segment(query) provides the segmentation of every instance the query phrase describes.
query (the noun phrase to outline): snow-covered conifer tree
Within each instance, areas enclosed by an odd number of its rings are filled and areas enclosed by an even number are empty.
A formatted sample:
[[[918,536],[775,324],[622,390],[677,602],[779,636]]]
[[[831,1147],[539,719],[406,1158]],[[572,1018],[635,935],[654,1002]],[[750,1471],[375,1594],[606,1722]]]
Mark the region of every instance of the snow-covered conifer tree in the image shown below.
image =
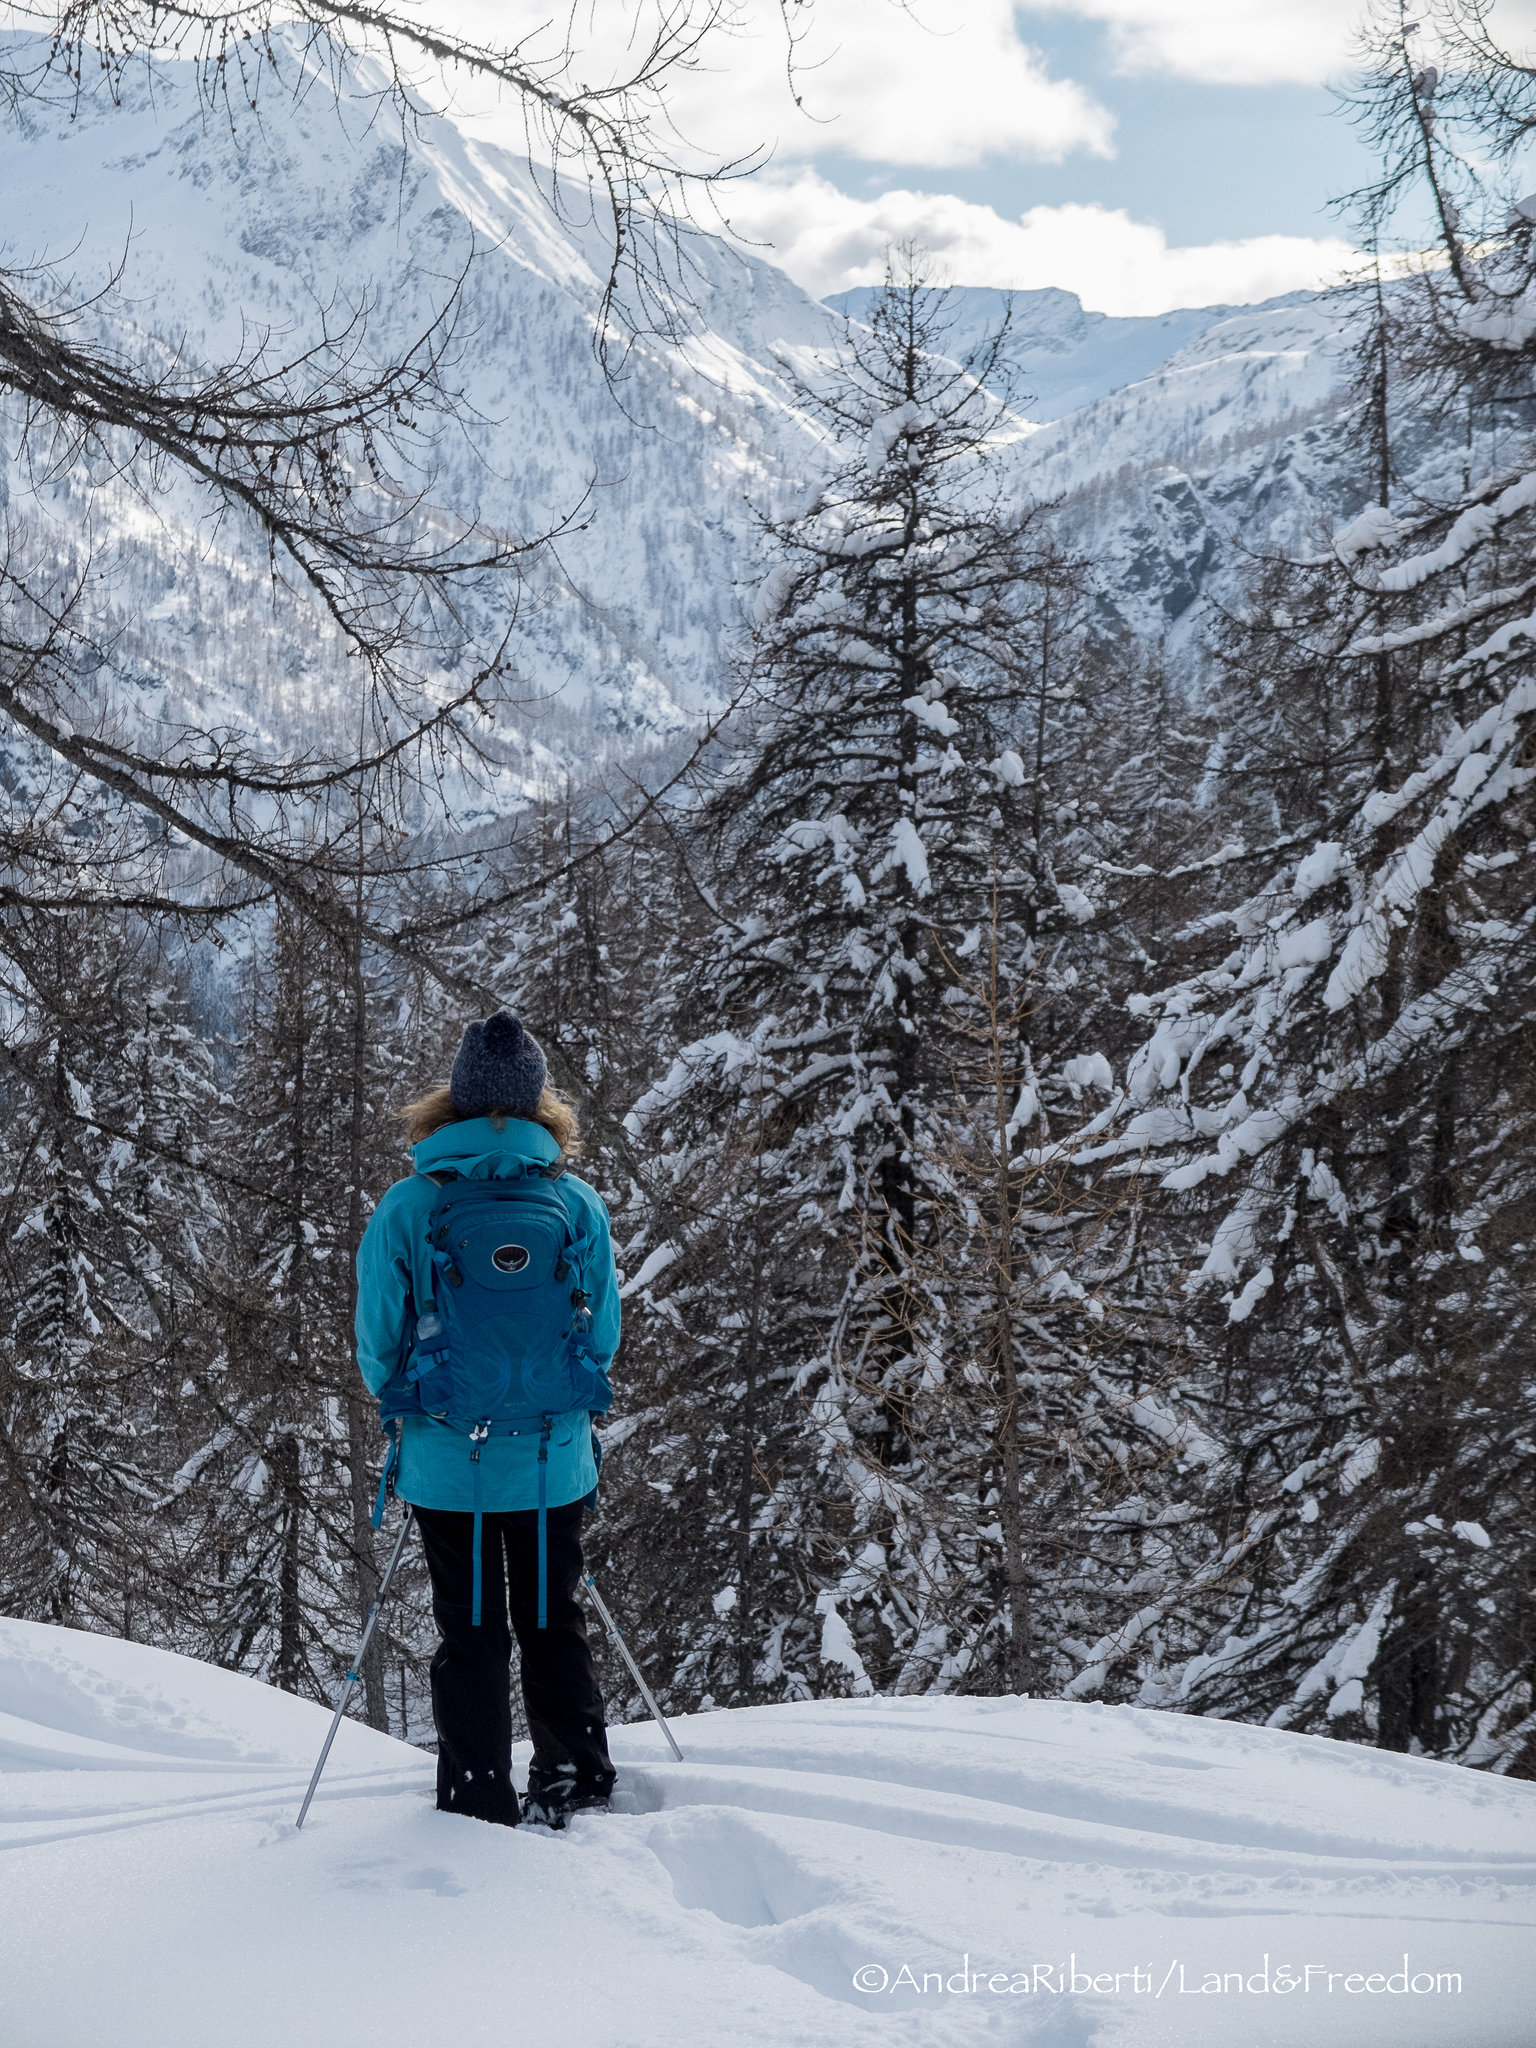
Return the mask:
[[[1427,193],[1441,223],[1445,264],[1376,298],[1373,374],[1361,396],[1358,466],[1365,502],[1311,558],[1265,572],[1219,652],[1233,695],[1249,694],[1249,786],[1264,793],[1242,861],[1209,870],[1182,931],[1178,977],[1138,1001],[1151,1033],[1130,1064],[1119,1147],[1155,1155],[1165,1188],[1200,1230],[1188,1277],[1204,1339],[1204,1409],[1229,1452],[1215,1467],[1178,1590],[1155,1616],[1185,1643],[1180,1698],[1192,1706],[1520,1771],[1532,1769],[1536,1706],[1521,1603],[1531,1576],[1532,1210],[1529,1038],[1536,917],[1528,876],[1536,763],[1536,674],[1532,668],[1536,471],[1525,411],[1536,331],[1531,221],[1474,170],[1509,153],[1531,82],[1476,53],[1481,13],[1455,8],[1468,59],[1444,108],[1438,70],[1416,59],[1396,9],[1380,38],[1368,109],[1386,164],[1367,211],[1374,229],[1410,183]],[[1141,1615],[1104,1645],[1100,1668],[1136,1658]],[[1456,443],[1425,437],[1429,423],[1458,422]],[[1218,872],[1242,876],[1238,891],[1209,886]]]
[[[664,1295],[714,1360],[714,1399],[751,1406],[762,1439],[804,1447],[764,1468],[759,1496],[736,1512],[748,1548],[777,1563],[758,1572],[751,1613],[736,1575],[720,1591],[718,1612],[757,1642],[756,1683],[777,1690],[1007,1684],[1025,1668],[1007,1645],[1023,1609],[1016,1480],[1005,1476],[1020,1408],[1013,1375],[1024,1324],[989,1355],[971,1328],[977,1284],[992,1288],[995,1268],[955,1162],[977,1135],[956,1073],[973,1055],[966,1019],[984,939],[1008,1020],[995,1069],[1006,1091],[1005,1148],[1052,1095],[1064,1104],[1109,1076],[1104,1060],[1037,1075],[1072,1043],[1073,936],[1096,908],[1082,885],[1092,837],[1078,835],[1085,641],[1074,614],[1083,572],[1050,547],[1041,514],[1005,500],[992,454],[1013,433],[999,336],[960,363],[946,356],[945,300],[909,262],[800,397],[829,434],[830,473],[794,514],[767,523],[774,561],[756,602],[746,710],[686,835],[719,936],[701,969],[708,1025],[637,1102],[635,1134],[686,1165],[686,1181],[718,1174],[712,1213],[738,1258],[698,1289],[697,1246],[684,1246]],[[1038,1276],[1056,1303],[1091,1291],[1046,1257]]]
[[[279,906],[269,955],[258,962],[247,994],[251,1019],[239,1050],[227,1142],[240,1168],[240,1199],[227,1286],[230,1372],[243,1402],[238,1465],[225,1469],[225,1481],[249,1503],[243,1549],[257,1645],[277,1684],[311,1692],[330,1689],[324,1656],[344,1653],[374,1570],[368,1516],[376,1441],[354,1380],[351,1340],[354,1256],[370,1193],[390,1176],[378,1154],[387,1128],[373,1097],[378,1050],[368,1037],[366,988],[360,960],[315,924]],[[369,1717],[384,1726],[381,1672],[373,1669]]]
[[[187,1025],[155,945],[133,920],[110,914],[72,928],[48,914],[13,917],[1,937],[11,1008],[4,1077],[9,1164],[5,1264],[9,1306],[0,1358],[5,1456],[3,1507],[9,1597],[18,1610],[156,1639],[179,1637],[186,1593],[174,1531],[155,1514],[163,1473],[179,1464],[198,1426],[196,1401],[178,1402],[172,1389],[201,1366],[207,1342],[197,1280],[205,1252],[203,1152],[213,1094],[210,1060]]]

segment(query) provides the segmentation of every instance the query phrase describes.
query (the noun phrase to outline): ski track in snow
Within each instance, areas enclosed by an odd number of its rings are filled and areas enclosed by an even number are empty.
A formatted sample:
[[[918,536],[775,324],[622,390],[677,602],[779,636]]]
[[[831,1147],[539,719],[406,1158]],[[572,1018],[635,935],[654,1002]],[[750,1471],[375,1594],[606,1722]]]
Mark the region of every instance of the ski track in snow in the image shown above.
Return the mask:
[[[865,1699],[730,1710],[677,1721],[686,1763],[674,1764],[649,1724],[615,1729],[616,1812],[578,1821],[565,1835],[493,1829],[433,1810],[431,1757],[348,1721],[303,1834],[291,1822],[328,1719],[323,1708],[167,1652],[40,1624],[0,1620],[0,2039],[11,2048],[192,2048],[407,2042],[418,2048],[548,2040],[566,2048],[787,2048],[800,2043],[1042,2043],[1052,2048],[1205,2047],[1525,2048],[1536,1981],[1536,1786],[1305,1736],[1134,1709],[1008,1699]],[[1460,1972],[1461,1992],[1347,1992],[1345,1975],[1400,1972],[1405,1951],[1411,1975]],[[1267,1956],[1272,1979],[1315,1966],[1309,1991],[1235,1990],[1233,1972],[1257,1984]],[[1121,1976],[1120,1992],[1055,1989],[1073,1957],[1081,1977]],[[857,1990],[854,1972],[874,1969],[889,1988]],[[1212,1971],[1234,1989],[1200,1991]]]

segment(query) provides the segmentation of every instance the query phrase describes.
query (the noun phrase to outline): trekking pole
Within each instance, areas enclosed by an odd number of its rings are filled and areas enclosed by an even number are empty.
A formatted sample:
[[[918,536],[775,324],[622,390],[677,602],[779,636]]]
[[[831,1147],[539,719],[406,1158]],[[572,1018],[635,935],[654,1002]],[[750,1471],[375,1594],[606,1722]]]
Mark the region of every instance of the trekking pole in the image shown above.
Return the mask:
[[[594,1577],[589,1572],[585,1581],[600,1614],[641,1692],[649,1710],[665,1737],[675,1759],[681,1763],[684,1759],[667,1723],[620,1630],[596,1586]]]
[[[368,1611],[362,1636],[353,1660],[345,1675],[343,1689],[334,1711],[333,1717],[295,1824],[296,1830],[302,1828],[353,1689],[361,1678],[361,1669],[376,1622],[388,1593],[393,1576],[401,1558],[413,1517],[413,1508],[407,1506],[401,1529],[375,1598]]]

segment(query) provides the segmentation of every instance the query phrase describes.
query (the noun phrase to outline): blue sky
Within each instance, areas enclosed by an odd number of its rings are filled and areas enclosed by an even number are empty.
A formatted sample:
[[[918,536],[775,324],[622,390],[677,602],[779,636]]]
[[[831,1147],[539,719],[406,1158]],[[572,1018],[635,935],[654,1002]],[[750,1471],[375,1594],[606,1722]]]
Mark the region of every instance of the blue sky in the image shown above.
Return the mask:
[[[805,41],[804,97],[825,125],[803,121],[744,92],[746,66],[738,60],[725,95],[775,115],[777,154],[769,174],[735,213],[813,291],[874,279],[888,241],[909,235],[935,250],[959,283],[1065,286],[1107,313],[1154,313],[1179,304],[1248,300],[1328,280],[1351,258],[1348,223],[1328,211],[1328,199],[1360,182],[1370,165],[1328,85],[1348,76],[1351,0],[1054,0],[1026,7],[999,0],[819,0]]]
[[[1031,205],[1087,201],[1157,220],[1174,243],[1191,244],[1270,233],[1311,237],[1337,233],[1338,219],[1325,210],[1329,197],[1359,184],[1371,162],[1324,85],[1292,82],[1236,84],[1119,68],[1104,24],[1025,12],[1020,15],[1028,40],[1042,50],[1053,74],[1082,82],[1115,118],[1113,157],[1078,150],[1055,165],[1000,153],[975,166],[925,181],[1015,216]],[[900,166],[859,164],[830,151],[816,161],[845,190],[866,191],[900,181]]]
[[[1179,305],[1248,301],[1332,279],[1352,258],[1348,221],[1326,211],[1329,198],[1359,182],[1371,167],[1327,87],[1347,77],[1357,0],[913,0],[802,0],[801,113],[785,87],[779,0],[735,0],[732,29],[707,41],[697,70],[676,80],[672,103],[679,129],[702,149],[732,154],[756,143],[773,146],[768,169],[730,193],[731,223],[818,295],[878,279],[889,244],[910,238],[930,249],[956,283],[1065,287],[1108,313],[1154,313]],[[634,20],[663,0],[582,0],[583,69],[621,69]],[[534,0],[446,0],[465,23],[504,37],[535,21]],[[1536,0],[1497,0],[1496,18],[1524,27]]]

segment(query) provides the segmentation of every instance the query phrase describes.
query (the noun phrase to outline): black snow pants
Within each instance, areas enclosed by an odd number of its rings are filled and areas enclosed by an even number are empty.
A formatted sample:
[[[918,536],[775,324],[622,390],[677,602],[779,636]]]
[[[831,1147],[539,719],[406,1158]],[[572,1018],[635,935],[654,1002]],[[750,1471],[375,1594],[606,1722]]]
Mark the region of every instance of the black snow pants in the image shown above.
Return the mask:
[[[583,1507],[577,1502],[547,1510],[547,1626],[537,1627],[537,1511],[485,1513],[482,1537],[482,1621],[472,1625],[472,1514],[463,1512],[415,1508],[432,1585],[434,1616],[442,1639],[431,1663],[432,1706],[438,1735],[437,1808],[513,1826],[521,1815],[511,1776],[510,1657],[514,1628],[521,1656],[523,1694],[536,1765],[546,1771],[574,1763],[579,1787],[606,1793],[615,1776],[608,1754],[603,1704],[576,1589],[583,1569],[579,1538]]]

